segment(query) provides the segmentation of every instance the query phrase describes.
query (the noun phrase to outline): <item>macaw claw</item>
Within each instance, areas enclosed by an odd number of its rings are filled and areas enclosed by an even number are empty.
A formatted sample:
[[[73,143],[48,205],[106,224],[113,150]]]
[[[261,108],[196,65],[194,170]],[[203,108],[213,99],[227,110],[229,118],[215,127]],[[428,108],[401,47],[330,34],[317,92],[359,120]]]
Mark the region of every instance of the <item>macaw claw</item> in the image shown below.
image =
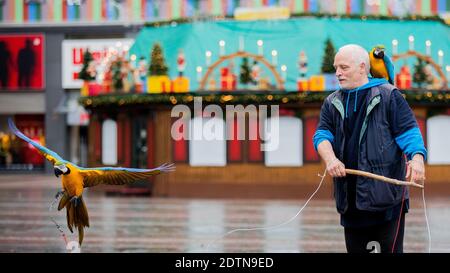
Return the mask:
[[[63,190],[59,191],[58,191],[55,196],[55,199],[59,199],[60,197],[60,196],[64,195],[65,191]]]
[[[74,207],[76,207],[81,203],[80,198],[76,197],[78,196],[73,196],[75,197],[72,197],[70,201]]]

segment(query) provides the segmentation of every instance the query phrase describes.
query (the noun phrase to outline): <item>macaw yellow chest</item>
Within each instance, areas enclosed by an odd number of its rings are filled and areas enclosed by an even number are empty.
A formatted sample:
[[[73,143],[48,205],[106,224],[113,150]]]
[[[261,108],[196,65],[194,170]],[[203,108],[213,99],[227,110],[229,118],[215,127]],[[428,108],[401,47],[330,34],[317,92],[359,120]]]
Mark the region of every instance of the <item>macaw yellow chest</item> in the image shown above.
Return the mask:
[[[371,75],[377,78],[384,78],[388,77],[388,73],[385,65],[383,61],[379,60],[377,60],[371,63]]]
[[[65,191],[70,195],[68,196],[81,196],[81,195],[83,191],[83,180],[81,175],[77,172],[72,171],[71,173],[66,175],[62,175],[62,186]]]

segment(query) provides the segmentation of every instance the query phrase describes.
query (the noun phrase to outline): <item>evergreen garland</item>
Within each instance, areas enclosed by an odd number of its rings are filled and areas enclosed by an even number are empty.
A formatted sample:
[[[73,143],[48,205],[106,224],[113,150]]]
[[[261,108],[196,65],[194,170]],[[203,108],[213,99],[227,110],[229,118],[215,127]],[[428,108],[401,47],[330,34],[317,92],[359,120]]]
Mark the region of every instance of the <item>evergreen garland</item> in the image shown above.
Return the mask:
[[[305,92],[260,92],[252,91],[250,92],[222,92],[218,93],[202,92],[181,93],[141,94],[112,94],[82,97],[78,100],[83,106],[89,109],[100,107],[112,107],[158,105],[165,105],[188,104],[193,103],[193,97],[201,96],[204,104],[212,103],[221,105],[250,104],[274,104],[300,106],[307,104],[322,104],[324,100],[331,92],[313,92],[309,91]],[[403,95],[408,102],[414,104],[428,104],[447,106],[450,102],[450,91],[402,91]]]

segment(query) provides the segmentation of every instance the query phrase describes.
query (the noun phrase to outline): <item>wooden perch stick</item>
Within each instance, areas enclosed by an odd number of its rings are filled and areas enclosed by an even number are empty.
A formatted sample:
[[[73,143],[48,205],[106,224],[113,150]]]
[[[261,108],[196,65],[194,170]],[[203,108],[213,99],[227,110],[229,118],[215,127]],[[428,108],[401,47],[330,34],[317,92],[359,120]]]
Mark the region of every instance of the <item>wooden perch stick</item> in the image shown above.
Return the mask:
[[[346,173],[356,175],[363,176],[374,179],[393,184],[397,185],[412,186],[420,188],[424,188],[424,186],[413,182],[402,181],[400,180],[389,178],[379,175],[378,175],[363,171],[351,169],[345,169]]]

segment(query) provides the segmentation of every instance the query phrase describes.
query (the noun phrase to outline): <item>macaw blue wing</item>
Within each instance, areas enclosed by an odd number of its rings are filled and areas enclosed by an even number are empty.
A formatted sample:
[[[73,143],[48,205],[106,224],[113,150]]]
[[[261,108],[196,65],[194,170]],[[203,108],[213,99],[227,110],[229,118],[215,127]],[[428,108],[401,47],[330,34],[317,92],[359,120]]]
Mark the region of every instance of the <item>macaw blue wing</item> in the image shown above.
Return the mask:
[[[90,168],[85,168],[79,167],[79,172],[83,178],[84,187],[90,187],[102,184],[115,185],[119,185],[130,184],[137,181],[146,179],[154,175],[167,172],[171,172],[175,170],[174,164],[166,164],[166,163],[154,169],[138,169],[134,168],[112,167]]]
[[[8,124],[11,131],[18,137],[30,144],[38,150],[40,154],[41,154],[48,160],[54,164],[64,164],[69,162],[63,159],[56,153],[47,148],[32,140],[25,135],[19,130],[17,128],[13,121],[9,118],[8,120]]]
[[[389,78],[389,83],[394,84],[394,76],[395,78],[394,71],[394,67],[393,63],[389,57],[385,54],[383,58],[383,60],[385,64],[388,74]]]

